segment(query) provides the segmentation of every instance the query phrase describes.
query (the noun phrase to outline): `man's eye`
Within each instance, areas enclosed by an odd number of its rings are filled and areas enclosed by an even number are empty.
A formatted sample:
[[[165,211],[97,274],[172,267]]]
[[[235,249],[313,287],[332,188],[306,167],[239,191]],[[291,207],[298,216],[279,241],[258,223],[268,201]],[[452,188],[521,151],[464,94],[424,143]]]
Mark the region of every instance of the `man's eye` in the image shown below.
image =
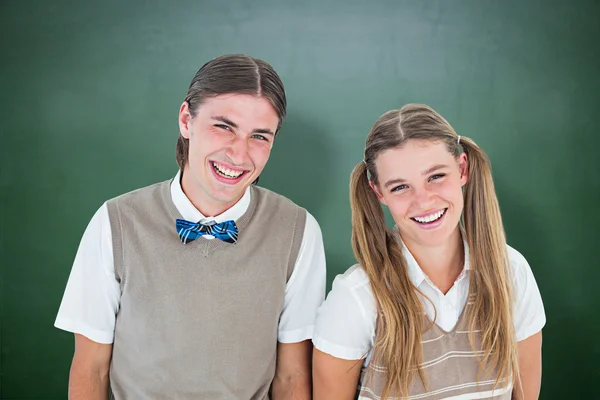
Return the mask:
[[[256,138],[260,140],[267,141],[269,140],[265,137],[265,136],[257,134],[256,134],[251,137]]]
[[[226,130],[231,131],[231,130],[230,126],[222,124],[215,124],[214,126],[218,128]]]

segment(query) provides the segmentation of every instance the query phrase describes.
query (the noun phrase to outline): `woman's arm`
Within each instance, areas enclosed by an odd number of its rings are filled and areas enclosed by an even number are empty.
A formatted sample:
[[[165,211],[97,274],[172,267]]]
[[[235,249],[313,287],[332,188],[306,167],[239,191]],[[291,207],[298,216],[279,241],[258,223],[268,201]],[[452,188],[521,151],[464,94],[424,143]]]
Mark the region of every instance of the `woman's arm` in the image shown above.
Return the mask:
[[[519,376],[515,383],[515,387],[513,393],[513,399],[518,400],[538,400],[540,391],[542,371],[541,353],[542,343],[542,335],[540,330],[539,332],[517,343],[518,347]]]
[[[363,360],[346,360],[334,357],[315,348],[313,354],[313,400],[354,400],[358,389],[358,384]]]

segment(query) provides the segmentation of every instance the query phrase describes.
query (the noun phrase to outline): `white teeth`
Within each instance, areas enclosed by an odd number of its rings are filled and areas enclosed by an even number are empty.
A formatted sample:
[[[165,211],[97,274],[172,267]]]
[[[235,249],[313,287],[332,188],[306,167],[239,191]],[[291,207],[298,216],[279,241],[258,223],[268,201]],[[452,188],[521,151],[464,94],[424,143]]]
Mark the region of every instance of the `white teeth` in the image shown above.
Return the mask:
[[[432,222],[438,219],[444,214],[446,210],[444,209],[435,213],[422,218],[416,217],[412,218],[415,220],[421,223],[427,223]]]
[[[213,162],[212,164],[216,171],[222,175],[229,178],[236,178],[243,174],[244,171],[238,172],[232,170],[217,164]]]

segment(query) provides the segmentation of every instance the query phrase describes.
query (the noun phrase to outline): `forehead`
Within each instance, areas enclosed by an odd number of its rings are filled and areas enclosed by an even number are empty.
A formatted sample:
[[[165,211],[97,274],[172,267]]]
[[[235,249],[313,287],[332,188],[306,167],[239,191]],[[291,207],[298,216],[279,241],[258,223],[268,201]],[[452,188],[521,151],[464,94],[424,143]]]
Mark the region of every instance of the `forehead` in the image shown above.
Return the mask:
[[[416,175],[421,175],[422,172],[435,165],[443,164],[446,165],[454,165],[455,161],[453,156],[447,149],[445,144],[441,141],[436,141],[416,139],[409,139],[403,146],[385,150],[379,154],[375,161],[378,176],[380,181],[392,176],[400,178],[409,178]]]
[[[199,106],[196,112],[196,116],[202,118],[225,117],[235,123],[242,128],[252,129],[261,128],[268,128],[274,131],[279,123],[279,118],[275,110],[267,98],[244,94],[223,94],[218,96],[205,99]]]

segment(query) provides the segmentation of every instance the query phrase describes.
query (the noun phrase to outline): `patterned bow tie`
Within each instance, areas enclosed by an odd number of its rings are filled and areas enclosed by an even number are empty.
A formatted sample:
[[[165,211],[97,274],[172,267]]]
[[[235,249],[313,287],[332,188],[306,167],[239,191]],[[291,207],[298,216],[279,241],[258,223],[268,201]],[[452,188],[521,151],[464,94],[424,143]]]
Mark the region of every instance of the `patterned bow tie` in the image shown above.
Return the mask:
[[[211,235],[225,242],[235,244],[238,238],[238,229],[234,221],[230,220],[219,223],[206,224],[196,223],[181,219],[176,219],[176,227],[181,241],[185,244],[189,243],[204,235]]]

